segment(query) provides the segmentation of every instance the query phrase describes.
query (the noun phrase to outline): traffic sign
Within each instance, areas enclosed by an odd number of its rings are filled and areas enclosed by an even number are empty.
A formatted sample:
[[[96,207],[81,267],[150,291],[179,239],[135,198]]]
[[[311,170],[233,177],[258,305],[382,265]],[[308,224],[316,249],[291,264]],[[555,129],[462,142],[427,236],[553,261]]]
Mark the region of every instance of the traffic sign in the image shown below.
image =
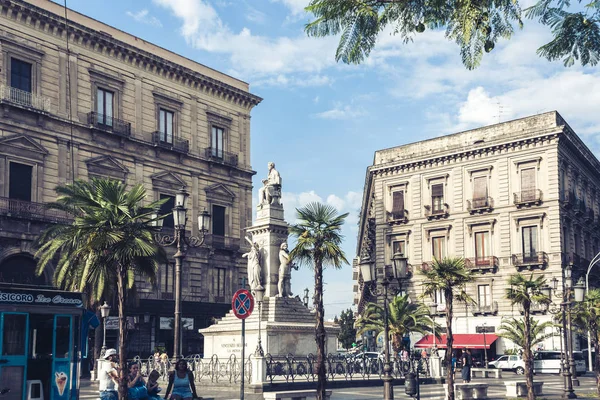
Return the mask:
[[[240,289],[233,295],[232,302],[232,308],[235,316],[239,319],[245,319],[250,316],[253,310],[254,304],[254,298],[248,290],[244,289]]]

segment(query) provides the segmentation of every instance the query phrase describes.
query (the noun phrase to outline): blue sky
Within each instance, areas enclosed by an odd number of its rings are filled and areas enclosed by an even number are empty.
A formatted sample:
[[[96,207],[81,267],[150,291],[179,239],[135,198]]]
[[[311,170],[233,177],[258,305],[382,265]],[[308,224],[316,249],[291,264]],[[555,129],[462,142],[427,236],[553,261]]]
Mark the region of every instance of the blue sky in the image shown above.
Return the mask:
[[[475,71],[468,71],[461,65],[458,47],[444,38],[443,33],[429,30],[417,35],[413,43],[405,44],[388,32],[381,33],[378,46],[367,62],[359,66],[336,64],[334,58],[337,38],[307,38],[302,29],[310,17],[302,10],[310,0],[106,0],[100,3],[87,0],[68,0],[68,7],[247,82],[253,92],[265,100],[252,111],[252,164],[257,173],[253,183],[257,189],[266,175],[267,161],[274,161],[284,180],[283,197],[287,222],[294,222],[294,208],[315,200],[329,203],[349,214],[343,247],[349,260],[355,256],[357,225],[366,168],[372,163],[374,150],[416,141],[551,110],[558,110],[595,153],[600,147],[597,133],[600,129],[600,73],[598,68],[565,67],[559,62],[551,63],[537,57],[534,50],[551,39],[548,30],[530,21],[508,41],[500,42]],[[351,266],[325,272],[325,307],[327,317],[332,318],[353,303]],[[293,293],[301,294],[304,288],[313,286],[312,274],[307,268],[292,274]]]

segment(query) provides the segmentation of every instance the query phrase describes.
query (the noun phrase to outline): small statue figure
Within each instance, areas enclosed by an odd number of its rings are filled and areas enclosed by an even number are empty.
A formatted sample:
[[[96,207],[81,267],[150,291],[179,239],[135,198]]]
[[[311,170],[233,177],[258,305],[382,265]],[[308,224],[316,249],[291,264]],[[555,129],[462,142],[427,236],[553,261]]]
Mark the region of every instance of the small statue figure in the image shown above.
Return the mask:
[[[278,293],[277,297],[293,297],[291,290],[291,268],[298,270],[298,267],[290,262],[287,243],[283,242],[280,246],[279,258],[280,262],[279,272],[278,289]]]
[[[277,198],[281,196],[281,183],[282,181],[279,172],[275,168],[275,164],[269,161],[268,166],[269,173],[267,178],[262,180],[263,187],[259,189],[259,205],[268,204],[272,204],[274,198]]]
[[[247,237],[244,238],[250,243],[251,247],[250,251],[242,255],[242,257],[248,257],[248,265],[247,272],[249,280],[250,287],[252,291],[262,286],[261,277],[261,264],[260,249],[258,243],[252,241]]]

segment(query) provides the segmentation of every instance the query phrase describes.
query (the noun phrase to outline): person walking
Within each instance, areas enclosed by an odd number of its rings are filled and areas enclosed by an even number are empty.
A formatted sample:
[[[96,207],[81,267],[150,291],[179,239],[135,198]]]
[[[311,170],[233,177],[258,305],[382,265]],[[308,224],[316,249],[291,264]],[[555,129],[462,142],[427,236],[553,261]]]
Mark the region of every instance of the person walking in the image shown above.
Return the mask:
[[[116,363],[118,358],[116,349],[111,348],[106,350],[99,371],[98,380],[99,378],[99,395],[101,400],[118,400],[118,376]]]
[[[187,360],[181,359],[176,362],[175,370],[169,374],[168,386],[165,395],[165,399],[180,400],[192,400],[198,398],[195,385],[193,372],[188,369]],[[172,393],[170,397],[169,396],[172,390]]]
[[[471,372],[472,360],[471,355],[469,350],[465,348],[462,352],[461,358],[462,364],[461,376],[463,381],[463,383],[469,383],[471,379]]]

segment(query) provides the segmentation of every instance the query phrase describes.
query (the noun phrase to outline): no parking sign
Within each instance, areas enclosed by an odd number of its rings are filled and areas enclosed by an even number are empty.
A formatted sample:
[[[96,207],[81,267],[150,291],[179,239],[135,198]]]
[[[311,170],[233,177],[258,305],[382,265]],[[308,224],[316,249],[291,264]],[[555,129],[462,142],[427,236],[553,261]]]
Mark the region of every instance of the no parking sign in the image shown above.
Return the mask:
[[[240,289],[233,295],[232,302],[232,308],[235,316],[239,319],[245,319],[250,316],[253,310],[254,304],[254,298],[248,290],[244,289]]]

